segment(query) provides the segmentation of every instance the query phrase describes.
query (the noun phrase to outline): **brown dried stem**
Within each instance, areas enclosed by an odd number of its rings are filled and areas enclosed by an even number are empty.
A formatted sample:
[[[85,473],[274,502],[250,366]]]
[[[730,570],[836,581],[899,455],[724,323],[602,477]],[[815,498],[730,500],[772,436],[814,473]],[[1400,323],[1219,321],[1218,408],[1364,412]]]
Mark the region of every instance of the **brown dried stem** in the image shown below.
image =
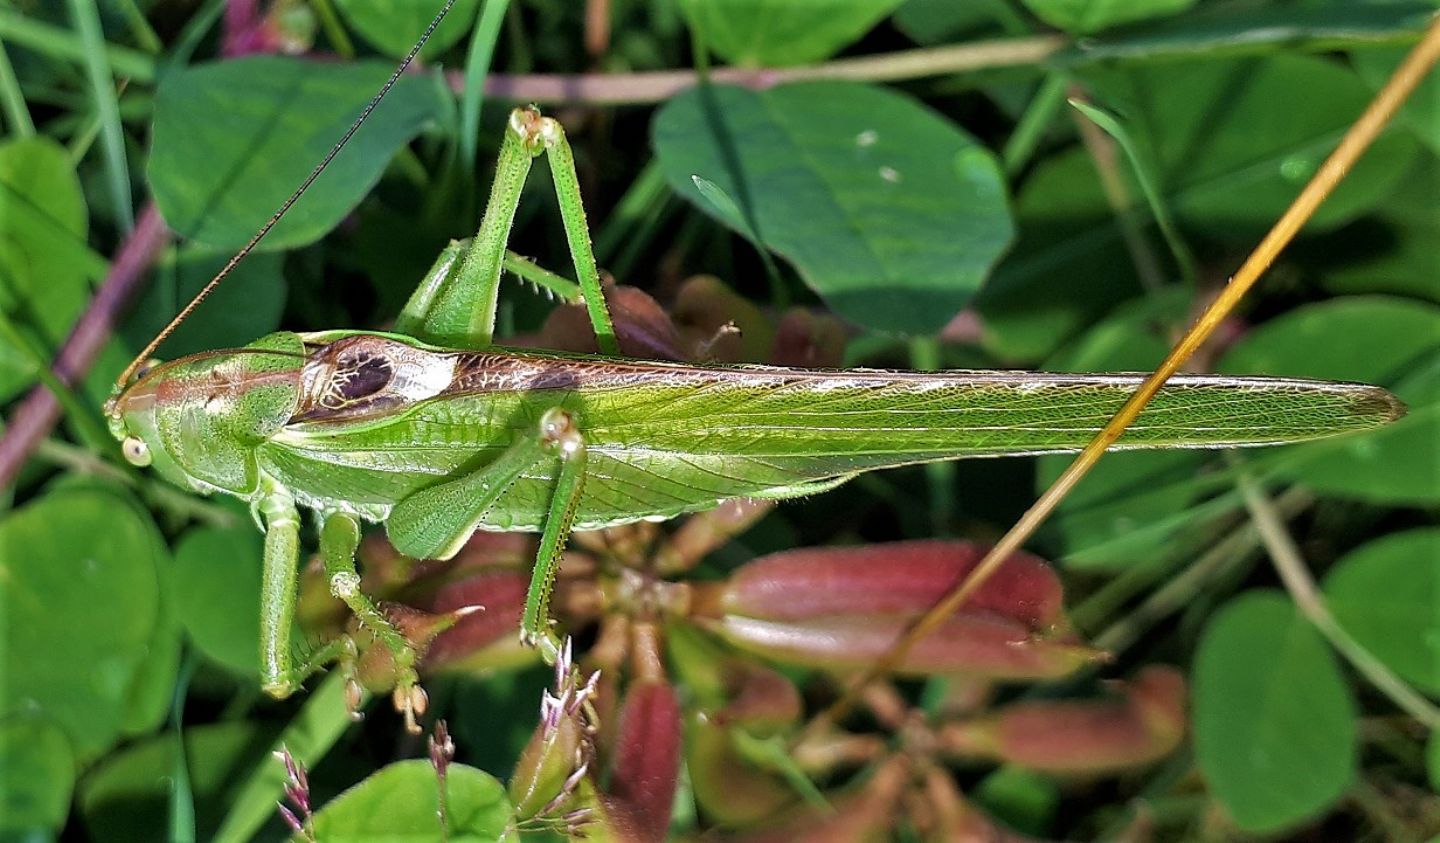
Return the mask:
[[[890,652],[859,677],[832,706],[815,718],[810,729],[823,729],[853,708],[861,690],[873,680],[891,671],[917,642],[934,631],[996,571],[1003,560],[1020,548],[1141,412],[1168,379],[1182,367],[1239,302],[1345,175],[1440,57],[1440,17],[1435,18],[1419,42],[1284,213],[1223,290],[1156,369],[1109,422],[971,572],[949,594],[907,628]]]
[[[898,51],[880,55],[840,59],[817,65],[779,68],[720,67],[709,70],[710,82],[761,89],[784,83],[820,80],[893,81],[945,75],[988,68],[1035,65],[1055,55],[1068,41],[1059,35],[971,42],[959,45]],[[486,78],[485,95],[519,102],[542,104],[572,104],[592,106],[657,103],[697,84],[698,75],[691,69],[616,74],[493,74]],[[458,91],[465,85],[464,75],[457,71],[448,75],[451,87]]]

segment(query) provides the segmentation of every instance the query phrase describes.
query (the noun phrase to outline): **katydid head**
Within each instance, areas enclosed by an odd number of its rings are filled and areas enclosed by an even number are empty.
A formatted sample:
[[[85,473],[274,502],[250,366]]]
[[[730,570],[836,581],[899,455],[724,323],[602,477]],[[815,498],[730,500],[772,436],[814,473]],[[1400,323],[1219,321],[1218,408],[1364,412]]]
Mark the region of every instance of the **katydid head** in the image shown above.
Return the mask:
[[[138,466],[152,465],[164,476],[175,483],[204,491],[219,489],[239,494],[252,492],[257,481],[254,449],[283,426],[294,413],[301,395],[300,373],[304,362],[303,342],[293,333],[276,333],[243,348],[198,354],[151,367],[118,393],[106,406],[111,431],[121,442],[125,459]]]

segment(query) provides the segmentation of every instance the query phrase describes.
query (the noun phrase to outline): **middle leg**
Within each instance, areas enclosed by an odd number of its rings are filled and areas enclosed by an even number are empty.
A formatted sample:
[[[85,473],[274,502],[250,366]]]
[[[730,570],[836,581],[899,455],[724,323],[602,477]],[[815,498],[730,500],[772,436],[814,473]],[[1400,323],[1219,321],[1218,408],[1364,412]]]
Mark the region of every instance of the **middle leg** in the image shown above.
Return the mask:
[[[573,414],[554,406],[543,413],[537,427],[487,465],[414,493],[396,504],[387,521],[387,534],[398,551],[414,558],[448,558],[455,555],[489,512],[505,505],[504,495],[524,473],[550,463],[556,467],[555,482],[522,620],[521,640],[539,649],[547,664],[558,658],[558,641],[548,620],[548,601],[559,563],[581,499],[585,478],[587,450]]]

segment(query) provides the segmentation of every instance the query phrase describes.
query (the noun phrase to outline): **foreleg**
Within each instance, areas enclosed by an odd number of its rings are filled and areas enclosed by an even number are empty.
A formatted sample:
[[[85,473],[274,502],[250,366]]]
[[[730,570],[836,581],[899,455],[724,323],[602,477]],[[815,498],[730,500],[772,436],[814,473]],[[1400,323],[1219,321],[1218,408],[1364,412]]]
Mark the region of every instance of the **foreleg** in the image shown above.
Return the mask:
[[[347,638],[330,642],[311,652],[296,667],[292,645],[292,636],[298,584],[299,515],[289,490],[267,480],[265,492],[254,508],[265,527],[260,614],[260,652],[262,689],[270,695],[281,700],[293,693],[308,676],[339,659],[354,658],[354,644]]]

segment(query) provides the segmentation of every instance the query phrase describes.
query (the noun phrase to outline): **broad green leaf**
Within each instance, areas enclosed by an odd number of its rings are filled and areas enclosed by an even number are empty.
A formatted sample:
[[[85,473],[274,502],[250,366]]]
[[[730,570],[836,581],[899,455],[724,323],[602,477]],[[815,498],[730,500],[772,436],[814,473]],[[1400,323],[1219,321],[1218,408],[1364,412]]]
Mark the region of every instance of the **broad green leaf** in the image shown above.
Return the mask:
[[[1370,100],[1371,92],[1355,73],[1338,63],[1321,57],[1279,54],[1265,58],[1177,61],[1096,69],[1088,73],[1099,103],[1123,119],[1141,151],[1153,167],[1182,226],[1200,227],[1210,234],[1233,236],[1233,227],[1249,233],[1267,227],[1284,210]],[[1334,226],[1378,205],[1389,193],[1417,153],[1419,145],[1403,133],[1389,133],[1378,140],[1308,223],[1308,232]]]
[[[1440,78],[1433,72],[1426,75],[1400,108],[1398,115],[1400,123],[1407,127],[1440,155]],[[1409,48],[1398,48],[1392,47],[1357,50],[1352,53],[1352,61],[1362,79],[1374,90],[1379,90],[1389,78],[1400,62],[1409,53]]]
[[[161,347],[161,354],[167,359],[208,350],[239,347],[277,329],[285,303],[287,285],[282,272],[283,258],[278,252],[251,254],[236,267],[228,277]],[[158,332],[178,311],[228,261],[229,254],[187,244],[179,249],[174,260],[157,268],[154,279],[141,296],[125,329],[125,335],[138,349]]]
[[[1032,835],[1043,835],[1050,829],[1060,802],[1060,791],[1053,778],[1014,765],[1007,765],[985,776],[973,790],[973,798],[990,815],[1002,821],[1007,827]]]
[[[1175,15],[1193,6],[1196,0],[1023,0],[1023,4],[1040,19],[1051,25],[1076,35],[1088,35],[1110,27],[1152,18]]]
[[[93,837],[112,843],[140,843],[156,840],[156,830],[164,827],[171,807],[171,780],[178,767],[176,734],[170,732],[126,747],[108,756],[83,778],[78,795],[78,808]],[[233,721],[186,728],[184,734],[186,753],[184,763],[196,809],[196,824],[200,839],[209,840],[228,807],[229,791],[237,776],[256,763],[274,763],[268,754],[274,733],[252,721]]]
[[[1062,538],[1065,550],[1063,561],[1070,567],[1116,568],[1152,561],[1165,552],[1175,530],[1192,519],[1176,517],[1185,512],[1201,491],[1194,478],[1206,455],[1195,450],[1113,453],[1100,462],[1062,504],[1051,526]],[[1167,353],[1166,327],[1182,323],[1189,298],[1187,290],[1172,287],[1165,295],[1137,300],[1122,307],[1042,366],[1045,370],[1072,372],[1103,371],[1142,371],[1153,367]],[[1037,458],[1036,493],[1045,490],[1073,460],[1073,455],[1050,455]]]
[[[1020,237],[974,302],[984,321],[983,346],[1002,360],[1034,362],[1052,354],[1062,343],[1073,338],[1077,330],[1143,290],[1102,191],[1094,164],[1084,150],[1077,148],[1042,161],[1027,178],[1017,198],[1015,212]]]
[[[386,55],[398,59],[406,56],[442,6],[433,0],[337,0],[336,5],[347,22],[367,41]],[[455,5],[431,35],[420,53],[423,58],[435,58],[469,33],[481,0],[457,0]]]
[[[122,730],[125,737],[146,734],[160,727],[170,714],[180,665],[182,642],[181,630],[175,614],[175,602],[168,578],[168,565],[163,564],[157,568],[158,598],[154,626],[146,648],[146,654],[134,676],[128,695]],[[154,535],[156,552],[161,560],[165,560],[167,550],[159,535]],[[149,518],[143,509],[135,508],[140,517]]]
[[[63,147],[43,135],[0,143],[0,309],[11,322],[22,327],[40,350],[57,347],[89,298],[89,280],[103,273],[103,261],[97,261],[87,247],[88,215],[82,188],[69,155]],[[0,341],[0,401],[7,400],[34,382],[32,361],[27,354]]]
[[[437,781],[435,771],[427,760],[411,760],[389,764],[324,806],[315,816],[314,826],[317,839],[350,843],[390,841],[433,841],[441,838],[437,815]],[[489,774],[466,765],[451,764],[446,775],[448,834],[443,837],[452,843],[511,839],[506,827],[512,811],[503,785]]]
[[[1435,197],[1440,194],[1440,158],[1421,154],[1380,208],[1325,239],[1311,238],[1293,253],[1317,275],[1320,284],[1331,293],[1384,293],[1416,296],[1440,303],[1440,274],[1434,270],[1440,266],[1440,216],[1435,209]]]
[[[125,723],[132,685],[146,658],[159,607],[158,569],[164,559],[154,525],[119,495],[90,488],[55,491],[10,514],[0,524],[0,600],[0,634],[6,642],[2,665],[7,682],[0,689],[0,712],[33,711],[45,715],[64,729],[81,762],[97,756],[115,740]]]
[[[160,610],[146,655],[135,675],[130,691],[122,729],[125,736],[146,734],[161,726],[170,713],[181,658],[182,638],[166,599],[162,598]]]
[[[1203,633],[1193,667],[1193,720],[1196,757],[1210,790],[1242,830],[1258,833],[1276,832],[1321,814],[1349,788],[1356,771],[1356,710],[1350,691],[1324,640],[1281,593],[1257,590],[1240,595],[1220,610]]]
[[[708,47],[731,63],[754,66],[778,66],[804,64],[825,59],[857,40],[900,5],[903,0],[807,0],[801,3],[790,0],[682,0],[680,7],[691,27]]]
[[[1344,556],[1325,578],[1324,589],[1330,608],[1341,625],[1365,647],[1400,676],[1432,695],[1440,696],[1440,528],[1427,528],[1392,534],[1366,544]]]
[[[155,198],[167,222],[184,236],[229,249],[242,246],[316,166],[393,70],[385,63],[329,64],[265,56],[198,66],[168,74],[157,92],[149,174]],[[395,150],[441,116],[446,106],[429,77],[407,76],[401,79],[350,143],[262,243],[269,250],[312,243],[338,223],[376,183]]]
[[[1293,45],[1367,45],[1414,42],[1435,11],[1432,0],[1385,0],[1369,3],[1341,0],[1323,0],[1313,3],[1297,4],[1205,3],[1193,14],[1160,19],[1099,39],[1086,39],[1071,48],[1071,55],[1087,63],[1164,61],[1184,57],[1228,57],[1269,53]]]
[[[1249,457],[1257,463],[1328,494],[1351,496],[1374,502],[1432,502],[1440,500],[1440,374],[1440,306],[1417,301],[1377,296],[1356,296],[1300,307],[1251,331],[1222,358],[1219,369],[1224,372],[1324,378],[1373,383],[1389,387],[1410,406],[1407,417],[1371,432],[1301,445]]]
[[[792,262],[803,277],[838,313],[872,329],[915,333],[935,332],[969,301],[1013,236],[1003,181],[991,155],[957,127],[901,94],[863,85],[827,82],[784,86],[760,92],[722,86],[697,88],[671,99],[656,118],[653,143],[670,186],[708,213],[716,213],[691,180],[699,175],[733,198],[763,243]]]
[[[201,527],[188,531],[175,546],[172,575],[180,623],[197,649],[207,657],[243,676],[254,677],[258,669],[262,542],[260,533],[247,521],[230,528]]]
[[[71,791],[74,784],[76,762],[65,734],[60,728],[42,717],[13,714],[0,720],[0,839],[44,839],[47,833],[59,831],[68,815]]]
[[[1028,34],[1031,26],[1024,15],[1004,0],[971,0],[965,3],[957,3],[952,0],[907,0],[893,15],[892,22],[896,28],[921,44],[940,44],[1008,34]]]

